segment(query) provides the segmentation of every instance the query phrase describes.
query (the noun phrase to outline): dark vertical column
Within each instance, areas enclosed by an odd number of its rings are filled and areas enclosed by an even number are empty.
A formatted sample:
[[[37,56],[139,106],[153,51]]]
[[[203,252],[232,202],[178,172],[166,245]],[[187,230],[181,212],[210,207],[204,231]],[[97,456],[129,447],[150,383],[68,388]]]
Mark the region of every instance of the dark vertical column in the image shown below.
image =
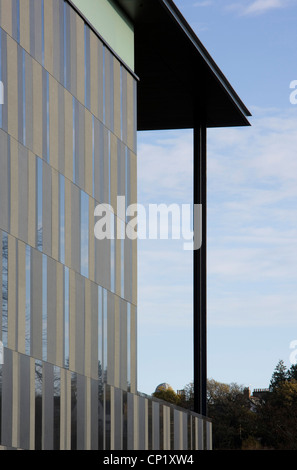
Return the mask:
[[[202,125],[197,125],[194,130],[194,161],[193,165],[194,169],[194,204],[199,204],[202,211],[201,223],[197,224],[197,217],[199,217],[199,211],[194,210],[194,215],[196,222],[194,220],[196,242],[197,242],[197,236],[202,242],[199,249],[196,244],[193,256],[193,271],[194,281],[193,291],[194,297],[193,302],[194,316],[193,320],[194,336],[194,411],[205,416],[206,416],[206,404],[207,370],[206,358],[207,342],[206,321],[207,311],[207,242],[206,238],[207,232],[207,209],[206,205],[207,199],[207,178],[206,151],[207,147],[206,142],[206,128]],[[201,230],[199,235],[196,230]]]

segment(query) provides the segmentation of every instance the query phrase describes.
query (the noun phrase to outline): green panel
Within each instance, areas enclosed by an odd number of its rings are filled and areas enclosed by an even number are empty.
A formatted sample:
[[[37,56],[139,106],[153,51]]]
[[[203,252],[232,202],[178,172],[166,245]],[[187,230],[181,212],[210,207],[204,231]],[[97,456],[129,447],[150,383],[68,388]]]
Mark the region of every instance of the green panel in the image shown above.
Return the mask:
[[[72,0],[73,3],[94,27],[97,31],[122,60],[134,71],[134,29],[131,23],[117,7],[113,4],[111,0]]]

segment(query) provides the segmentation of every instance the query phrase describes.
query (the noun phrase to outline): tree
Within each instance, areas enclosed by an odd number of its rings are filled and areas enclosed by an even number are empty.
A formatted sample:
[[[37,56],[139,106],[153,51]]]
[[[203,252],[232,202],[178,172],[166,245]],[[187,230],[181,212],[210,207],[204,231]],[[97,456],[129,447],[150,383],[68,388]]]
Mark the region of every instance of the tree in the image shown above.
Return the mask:
[[[272,375],[272,377],[270,383],[270,389],[271,391],[275,391],[277,387],[281,384],[287,381],[289,377],[288,374],[287,369],[285,365],[283,360],[280,360],[277,365]]]
[[[235,383],[229,385],[212,380],[208,380],[208,414],[213,423],[213,448],[216,450],[230,450],[241,449],[244,443],[250,441],[255,441],[256,438],[255,433],[256,428],[255,423],[255,415],[251,410],[250,402],[248,397],[244,392],[244,388]]]
[[[156,391],[153,393],[153,397],[160,399],[173,404],[179,405],[180,399],[179,401],[179,397],[172,389],[169,389],[165,390],[160,390]]]

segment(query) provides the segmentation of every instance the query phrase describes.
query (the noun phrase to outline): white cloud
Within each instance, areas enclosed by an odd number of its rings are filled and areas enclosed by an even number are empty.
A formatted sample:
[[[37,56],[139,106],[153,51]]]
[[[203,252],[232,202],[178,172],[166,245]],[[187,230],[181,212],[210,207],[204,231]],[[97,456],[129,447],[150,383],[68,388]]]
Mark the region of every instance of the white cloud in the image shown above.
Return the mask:
[[[209,322],[215,325],[225,322],[229,325],[262,325],[268,323],[287,325],[297,324],[297,293],[295,287],[297,279],[297,118],[295,107],[285,112],[274,110],[253,110],[252,127],[208,130],[208,268]],[[153,323],[170,321],[172,325],[178,325],[183,315],[191,315],[191,299],[187,302],[187,295],[191,295],[187,285],[192,283],[191,262],[185,258],[180,248],[168,248],[162,252],[139,251],[140,281],[139,285],[141,312],[152,312],[151,319]],[[175,202],[192,197],[192,134],[188,132],[165,133],[165,139],[147,136],[139,149],[139,203],[143,197],[148,203],[152,197],[155,202],[164,202],[164,196]],[[148,315],[144,322],[151,322]]]
[[[209,6],[213,4],[213,1],[211,0],[205,0],[203,1],[195,2],[193,6],[196,7],[205,7]]]
[[[285,8],[291,5],[295,0],[255,0],[249,3],[245,2],[245,4],[239,2],[235,3],[228,4],[225,8],[229,10],[237,11],[240,15],[258,15],[263,14],[269,11],[282,8]]]
[[[256,14],[263,13],[269,10],[277,8],[281,8],[285,6],[285,4],[284,0],[256,0],[246,8],[244,12],[246,14]]]

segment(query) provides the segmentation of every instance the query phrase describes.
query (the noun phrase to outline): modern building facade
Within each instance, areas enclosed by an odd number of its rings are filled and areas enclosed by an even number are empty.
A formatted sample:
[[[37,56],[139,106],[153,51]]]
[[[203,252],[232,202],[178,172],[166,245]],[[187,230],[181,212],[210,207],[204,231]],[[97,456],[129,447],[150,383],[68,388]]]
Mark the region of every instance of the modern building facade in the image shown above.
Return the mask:
[[[159,0],[149,2],[97,0],[0,0],[0,78],[4,87],[4,104],[0,106],[0,280],[2,300],[0,304],[0,337],[3,347],[3,362],[0,366],[0,444],[2,449],[58,450],[95,449],[143,449],[158,450],[211,449],[211,424],[204,413],[191,413],[143,395],[137,391],[137,241],[118,235],[126,232],[129,221],[124,212],[117,209],[117,196],[124,196],[126,206],[137,202],[137,129],[180,127],[194,127],[187,118],[184,123],[169,119],[170,105],[164,110],[156,105],[161,88],[156,89],[154,80],[148,73],[153,64],[139,31],[148,34],[141,26],[140,8],[148,9],[152,19],[162,12],[172,27],[175,7]],[[104,204],[115,238],[98,240],[94,233],[97,204]],[[246,125],[244,113],[232,95],[231,104],[226,100],[224,125]],[[180,109],[183,120],[189,110]],[[215,122],[215,112],[210,111],[211,119]],[[155,102],[150,101],[155,92]]]

